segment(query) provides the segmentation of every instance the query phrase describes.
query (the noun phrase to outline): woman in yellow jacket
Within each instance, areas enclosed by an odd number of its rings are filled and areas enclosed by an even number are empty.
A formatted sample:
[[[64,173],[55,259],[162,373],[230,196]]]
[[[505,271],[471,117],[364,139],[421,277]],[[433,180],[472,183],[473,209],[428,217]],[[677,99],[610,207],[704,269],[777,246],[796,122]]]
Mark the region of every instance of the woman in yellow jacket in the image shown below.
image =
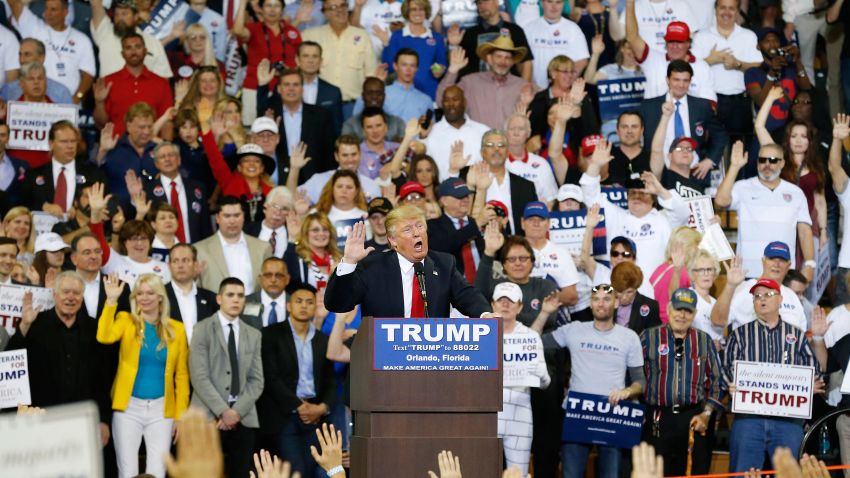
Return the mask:
[[[164,285],[157,274],[147,273],[139,277],[131,294],[131,312],[117,312],[117,302],[125,286],[114,274],[104,279],[106,302],[98,324],[97,341],[108,344],[120,341],[119,366],[112,389],[113,413],[112,427],[120,478],[129,478],[138,475],[138,451],[143,437],[146,445],[146,473],[165,478],[164,456],[169,450],[177,421],[188,406],[189,396],[188,346],[183,324],[170,318],[169,303]]]

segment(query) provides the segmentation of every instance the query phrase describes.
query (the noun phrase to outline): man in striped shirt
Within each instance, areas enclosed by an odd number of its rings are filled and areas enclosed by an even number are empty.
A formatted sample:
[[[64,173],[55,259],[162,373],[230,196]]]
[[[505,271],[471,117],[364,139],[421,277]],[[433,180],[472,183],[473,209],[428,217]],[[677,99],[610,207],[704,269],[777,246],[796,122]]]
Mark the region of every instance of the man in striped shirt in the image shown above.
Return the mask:
[[[664,458],[664,476],[685,476],[688,453],[688,435],[691,428],[695,431],[692,455],[693,459],[692,474],[705,474],[709,472],[711,458],[710,435],[714,428],[711,418],[714,409],[722,409],[720,384],[722,380],[719,358],[709,335],[691,326],[696,313],[697,295],[692,289],[680,288],[673,293],[667,307],[668,321],[667,325],[646,329],[640,337],[644,356],[644,369],[647,380],[645,399],[649,407],[644,437]]]
[[[728,337],[723,366],[724,378],[734,399],[736,391],[734,380],[735,362],[738,360],[814,367],[816,375],[820,377],[820,368],[804,331],[786,322],[780,315],[782,298],[780,285],[775,280],[761,278],[750,288],[757,319],[735,329]],[[796,457],[803,434],[803,420],[798,419],[744,414],[737,414],[733,423],[730,438],[730,472],[743,472],[753,468],[761,468],[765,455],[772,456],[777,447],[788,447]],[[819,378],[815,385],[815,392],[823,392],[823,381]]]

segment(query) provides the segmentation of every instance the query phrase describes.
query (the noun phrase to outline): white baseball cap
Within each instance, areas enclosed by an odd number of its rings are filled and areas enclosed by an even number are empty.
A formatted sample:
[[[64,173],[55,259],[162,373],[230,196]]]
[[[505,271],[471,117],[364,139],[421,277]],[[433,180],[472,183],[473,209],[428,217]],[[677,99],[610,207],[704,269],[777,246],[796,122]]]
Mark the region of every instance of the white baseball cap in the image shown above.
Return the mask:
[[[572,184],[563,184],[559,189],[557,195],[557,201],[564,201],[568,199],[572,199],[582,203],[584,202],[584,198],[583,193],[579,185]]]
[[[251,126],[251,134],[257,134],[266,131],[270,131],[276,134],[279,134],[279,129],[277,124],[274,120],[270,118],[265,116],[261,116],[254,120]]]
[[[50,252],[57,252],[66,249],[70,249],[70,246],[64,242],[59,234],[52,232],[47,232],[41,234],[36,237],[35,246],[35,252],[45,251]]]
[[[510,282],[502,282],[495,287],[492,299],[496,301],[504,297],[506,297],[515,303],[522,302],[522,292],[520,288],[517,284]]]

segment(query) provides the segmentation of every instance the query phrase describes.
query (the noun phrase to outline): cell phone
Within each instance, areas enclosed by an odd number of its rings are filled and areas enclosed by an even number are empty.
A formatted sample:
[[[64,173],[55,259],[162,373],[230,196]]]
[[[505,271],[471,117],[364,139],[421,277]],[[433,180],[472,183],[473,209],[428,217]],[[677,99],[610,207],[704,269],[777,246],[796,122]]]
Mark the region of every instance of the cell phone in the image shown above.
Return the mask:
[[[434,112],[432,109],[428,109],[425,114],[425,118],[420,122],[422,129],[423,129],[427,130],[431,125],[434,116]]]
[[[629,179],[627,180],[626,180],[624,185],[626,189],[644,189],[645,187],[645,183],[643,180],[639,179]]]

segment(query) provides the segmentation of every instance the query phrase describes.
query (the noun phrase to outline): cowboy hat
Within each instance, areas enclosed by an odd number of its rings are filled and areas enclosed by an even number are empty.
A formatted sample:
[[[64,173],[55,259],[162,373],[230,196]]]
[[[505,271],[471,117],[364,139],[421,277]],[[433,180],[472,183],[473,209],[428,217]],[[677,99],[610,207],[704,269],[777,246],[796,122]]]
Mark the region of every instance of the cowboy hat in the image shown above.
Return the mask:
[[[495,50],[500,50],[512,53],[514,62],[518,63],[526,57],[528,51],[526,47],[515,47],[512,39],[508,36],[504,36],[500,35],[490,42],[484,43],[478,46],[476,52],[480,58],[484,58],[489,54]]]
[[[243,145],[238,149],[236,154],[227,158],[228,165],[232,171],[236,169],[241,159],[246,156],[255,156],[262,160],[264,167],[265,174],[271,174],[275,171],[276,164],[273,158],[265,154],[260,146],[252,143],[248,143]]]

